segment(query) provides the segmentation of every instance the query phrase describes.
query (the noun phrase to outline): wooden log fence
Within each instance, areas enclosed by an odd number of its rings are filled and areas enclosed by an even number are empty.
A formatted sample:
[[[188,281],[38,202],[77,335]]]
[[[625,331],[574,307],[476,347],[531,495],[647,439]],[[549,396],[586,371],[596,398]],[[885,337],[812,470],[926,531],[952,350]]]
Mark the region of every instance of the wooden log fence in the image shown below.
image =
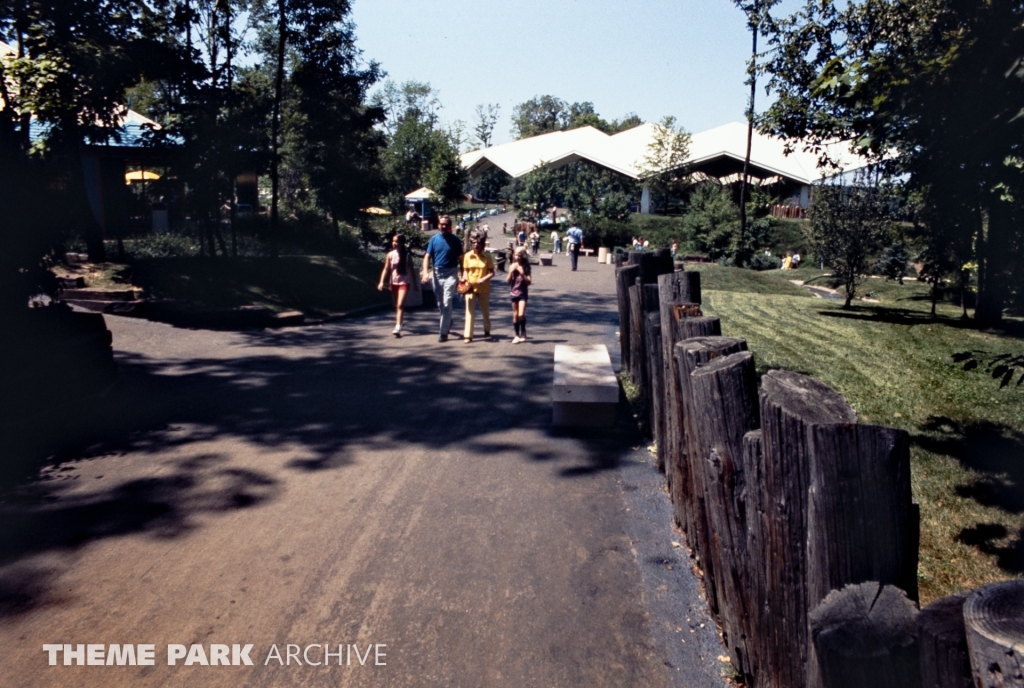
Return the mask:
[[[805,375],[776,369],[758,379],[754,356],[743,339],[722,336],[718,319],[701,314],[700,273],[674,270],[670,256],[656,252],[632,252],[621,259],[616,270],[623,372],[629,373],[648,402],[659,467],[665,472],[676,521],[684,533],[731,660],[747,686],[779,688],[836,688],[859,685],[940,688],[1024,686],[1024,580],[940,601],[917,613],[918,508],[911,498],[908,434],[901,430],[858,423],[853,409],[837,391]]]

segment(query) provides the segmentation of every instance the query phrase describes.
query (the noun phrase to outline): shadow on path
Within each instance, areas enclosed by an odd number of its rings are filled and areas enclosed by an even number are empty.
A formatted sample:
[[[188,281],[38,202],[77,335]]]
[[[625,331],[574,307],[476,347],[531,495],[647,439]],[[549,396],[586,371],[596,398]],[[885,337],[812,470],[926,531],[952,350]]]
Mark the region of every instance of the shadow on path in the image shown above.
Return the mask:
[[[410,445],[428,449],[469,451],[482,456],[514,449],[527,461],[563,461],[556,474],[564,478],[583,477],[618,467],[619,457],[637,438],[624,410],[616,427],[588,433],[553,433],[550,428],[551,343],[615,332],[615,299],[592,293],[557,294],[548,289],[544,298],[531,301],[531,335],[549,342],[512,347],[507,341],[437,344],[435,312],[422,311],[412,317],[420,334],[395,340],[389,336],[389,316],[293,330],[216,333],[177,330],[158,324],[160,336],[187,337],[200,356],[153,356],[119,351],[120,383],[106,398],[58,419],[36,419],[7,443],[8,463],[33,476],[26,483],[9,480],[0,493],[0,617],[55,603],[44,569],[22,566],[27,557],[53,552],[70,552],[101,539],[139,533],[154,538],[179,538],[200,527],[199,516],[261,507],[281,495],[286,472],[343,471],[352,461],[348,448],[354,444],[398,452]],[[159,475],[109,484],[81,486],[71,464],[101,458],[153,464],[146,470],[161,469]],[[534,447],[498,446],[484,436],[504,428],[519,428],[571,441]],[[287,453],[287,462],[231,466],[226,443],[239,441],[257,449]],[[512,328],[502,299],[492,298],[496,331]]]

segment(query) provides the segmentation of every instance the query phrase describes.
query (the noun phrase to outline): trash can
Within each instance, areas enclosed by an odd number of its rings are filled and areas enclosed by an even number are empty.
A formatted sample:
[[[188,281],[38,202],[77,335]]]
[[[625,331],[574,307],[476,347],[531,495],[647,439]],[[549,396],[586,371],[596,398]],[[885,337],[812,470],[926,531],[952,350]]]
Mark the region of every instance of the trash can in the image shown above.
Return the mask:
[[[169,231],[169,215],[167,205],[161,202],[152,203],[151,209],[152,219],[152,230],[155,232],[165,232]]]

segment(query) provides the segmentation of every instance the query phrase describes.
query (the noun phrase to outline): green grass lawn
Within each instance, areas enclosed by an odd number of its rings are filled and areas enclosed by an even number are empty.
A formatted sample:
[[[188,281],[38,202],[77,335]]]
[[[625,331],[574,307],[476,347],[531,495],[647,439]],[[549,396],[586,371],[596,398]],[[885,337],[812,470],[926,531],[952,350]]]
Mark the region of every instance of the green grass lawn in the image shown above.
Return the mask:
[[[145,298],[175,300],[200,308],[219,308],[252,305],[264,306],[276,311],[299,310],[308,316],[319,317],[376,303],[387,303],[389,296],[376,290],[382,264],[357,254],[350,256],[294,256],[217,259],[195,257],[134,259],[127,265],[106,264],[105,268],[87,276],[89,286],[108,287],[123,286],[128,283],[141,288]]]
[[[879,303],[857,302],[846,312],[838,302],[809,297],[789,281],[822,275],[816,270],[754,272],[716,266],[694,266],[702,272],[703,308],[706,314],[721,317],[723,335],[745,337],[761,373],[778,367],[811,375],[842,392],[864,422],[903,428],[910,433],[913,489],[922,511],[919,575],[922,604],[941,596],[1024,573],[1024,386],[1000,390],[996,381],[981,371],[965,371],[951,361],[952,353],[969,349],[991,352],[1024,353],[1024,339],[973,329],[954,306],[940,304],[936,320],[930,319],[926,285],[911,281],[903,285],[869,278],[863,286]]]

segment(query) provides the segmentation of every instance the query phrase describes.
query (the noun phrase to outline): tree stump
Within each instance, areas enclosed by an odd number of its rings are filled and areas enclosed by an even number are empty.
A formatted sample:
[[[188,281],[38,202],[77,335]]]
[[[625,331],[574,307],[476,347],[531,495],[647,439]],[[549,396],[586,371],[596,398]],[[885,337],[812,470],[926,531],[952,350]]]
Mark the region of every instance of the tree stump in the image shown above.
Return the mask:
[[[829,593],[810,615],[811,634],[820,665],[824,688],[917,688],[921,685],[916,640],[916,606],[900,589],[873,581],[849,586]]]
[[[969,595],[963,608],[967,641],[975,688],[1024,688],[1024,580],[1013,580],[986,585]]]
[[[815,425],[856,422],[855,412],[839,393],[812,378],[787,371],[771,371],[763,377],[760,404],[763,444],[763,491],[770,496],[768,517],[763,520],[761,539],[767,607],[771,611],[762,619],[769,641],[765,656],[772,658],[767,667],[770,674],[762,684],[782,687],[806,685],[811,654],[807,623],[809,614],[807,547],[811,446],[808,440],[809,429]]]
[[[917,617],[919,656],[922,688],[972,688],[972,675],[966,636],[963,608],[969,592],[962,592],[936,600],[920,611]]]
[[[718,609],[713,569],[713,561],[709,556],[709,538],[706,518],[705,489],[703,482],[703,471],[694,466],[694,462],[701,460],[699,448],[696,444],[698,413],[694,405],[691,389],[691,374],[701,366],[714,359],[747,350],[743,339],[724,337],[700,337],[685,340],[676,345],[676,355],[683,415],[682,452],[674,479],[672,496],[677,520],[684,525],[692,552],[704,573],[704,583],[709,603],[716,614]]]
[[[639,274],[639,266],[616,267],[615,275],[619,317],[619,336],[621,357],[620,370],[627,371],[631,370],[630,345],[630,287],[635,284]]]
[[[757,382],[753,354],[745,351],[711,360],[691,373],[691,393],[695,416],[695,459],[692,463],[695,472],[702,470],[709,540],[707,558],[714,562],[713,571],[718,599],[719,616],[727,648],[734,665],[746,676],[752,675],[752,666],[748,664],[747,639],[759,630],[751,627],[748,597],[745,592],[751,573],[746,548],[747,540],[745,515],[740,508],[744,486],[743,461],[743,437],[758,426],[758,405]]]

